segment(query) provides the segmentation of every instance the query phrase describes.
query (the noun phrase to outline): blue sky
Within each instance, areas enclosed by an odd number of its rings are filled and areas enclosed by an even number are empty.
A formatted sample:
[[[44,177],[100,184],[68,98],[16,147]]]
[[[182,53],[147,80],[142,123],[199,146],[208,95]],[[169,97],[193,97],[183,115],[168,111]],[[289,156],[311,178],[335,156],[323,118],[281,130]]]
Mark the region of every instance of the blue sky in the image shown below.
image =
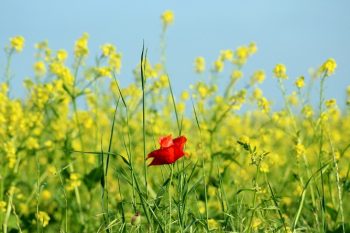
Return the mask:
[[[160,14],[167,9],[172,9],[175,15],[175,22],[169,29],[167,35],[167,68],[177,94],[199,78],[193,73],[193,61],[196,56],[204,56],[210,65],[222,49],[232,49],[253,41],[258,44],[258,53],[251,58],[243,70],[247,79],[255,69],[265,69],[268,78],[262,86],[266,97],[275,100],[277,105],[281,104],[280,95],[277,89],[277,82],[272,77],[272,69],[277,62],[286,64],[289,77],[287,90],[293,90],[292,84],[297,76],[304,75],[308,78],[308,68],[317,67],[330,57],[336,58],[338,65],[335,75],[326,81],[326,98],[336,97],[340,105],[343,106],[346,86],[350,84],[350,28],[350,1],[300,0],[287,1],[275,0],[260,0],[242,1],[234,0],[212,1],[160,1],[150,0],[146,1],[86,0],[65,0],[55,1],[33,0],[29,1],[7,0],[0,0],[0,46],[4,47],[8,42],[8,38],[17,35],[23,35],[26,39],[26,47],[22,54],[14,59],[13,68],[15,92],[20,95],[23,90],[21,80],[32,73],[31,68],[34,61],[34,43],[47,39],[54,50],[62,48],[72,51],[74,41],[84,32],[88,32],[90,36],[89,46],[91,55],[97,54],[100,45],[106,42],[114,43],[123,55],[123,65],[120,77],[122,84],[132,79],[132,70],[138,62],[143,40],[148,48],[150,60],[156,61],[160,56],[159,41],[161,29]],[[5,54],[1,52],[0,59],[1,76],[3,75]]]

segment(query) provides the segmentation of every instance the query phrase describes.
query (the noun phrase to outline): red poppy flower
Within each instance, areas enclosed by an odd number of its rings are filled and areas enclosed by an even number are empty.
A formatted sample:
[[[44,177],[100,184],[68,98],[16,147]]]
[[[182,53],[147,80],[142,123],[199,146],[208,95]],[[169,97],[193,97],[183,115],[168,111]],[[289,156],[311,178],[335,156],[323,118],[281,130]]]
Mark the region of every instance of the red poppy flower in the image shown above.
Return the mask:
[[[153,158],[152,162],[148,166],[156,165],[171,164],[186,154],[183,150],[185,144],[187,140],[185,136],[181,136],[174,139],[173,140],[171,135],[167,136],[164,136],[159,139],[160,149],[155,150],[148,154],[148,155],[146,159]]]

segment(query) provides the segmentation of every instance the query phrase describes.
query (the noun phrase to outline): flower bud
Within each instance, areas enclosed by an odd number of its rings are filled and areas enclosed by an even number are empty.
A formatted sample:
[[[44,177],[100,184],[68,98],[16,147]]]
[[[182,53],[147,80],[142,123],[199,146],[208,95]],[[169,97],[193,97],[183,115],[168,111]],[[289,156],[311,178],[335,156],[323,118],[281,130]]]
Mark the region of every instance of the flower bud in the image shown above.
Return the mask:
[[[141,217],[140,212],[137,211],[134,216],[132,216],[131,220],[131,224],[135,226],[140,225],[141,221]]]

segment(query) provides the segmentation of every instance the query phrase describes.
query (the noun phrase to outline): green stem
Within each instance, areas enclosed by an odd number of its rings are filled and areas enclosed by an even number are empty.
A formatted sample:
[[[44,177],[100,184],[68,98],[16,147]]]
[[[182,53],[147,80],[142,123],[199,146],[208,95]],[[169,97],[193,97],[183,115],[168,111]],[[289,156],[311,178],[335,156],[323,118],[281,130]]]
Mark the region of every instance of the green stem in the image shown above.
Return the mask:
[[[9,52],[7,54],[7,61],[5,71],[5,82],[7,85],[9,89],[8,93],[7,93],[9,96],[10,88],[10,83],[11,75],[10,70],[12,58],[13,52],[14,54],[14,50],[12,47]]]
[[[171,233],[171,229],[172,217],[172,203],[171,192],[172,182],[173,176],[173,172],[174,166],[172,165],[174,164],[170,165],[171,169],[170,179],[168,191],[169,201],[169,233]]]
[[[322,77],[321,79],[320,86],[319,105],[319,131],[320,135],[319,140],[319,154],[318,159],[320,169],[323,165],[323,161],[322,163],[323,157],[323,138],[324,134],[323,127],[323,122],[322,115],[323,111],[324,93],[324,84],[326,76],[326,72]],[[325,199],[324,182],[324,178],[322,168],[321,170],[321,188],[322,188],[321,192],[322,198],[321,196],[321,200],[322,228],[324,232],[325,230],[325,208],[326,204]]]

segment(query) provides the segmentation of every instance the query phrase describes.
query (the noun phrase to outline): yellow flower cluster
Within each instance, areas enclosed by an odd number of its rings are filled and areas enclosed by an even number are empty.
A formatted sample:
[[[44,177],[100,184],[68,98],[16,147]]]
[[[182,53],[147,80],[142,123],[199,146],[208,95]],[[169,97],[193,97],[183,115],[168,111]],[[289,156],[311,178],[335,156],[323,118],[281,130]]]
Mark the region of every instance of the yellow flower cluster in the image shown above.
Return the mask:
[[[23,36],[16,36],[10,39],[11,47],[13,49],[17,52],[21,52],[23,50],[24,46],[25,40]]]
[[[286,73],[286,66],[282,64],[278,64],[274,67],[273,71],[274,75],[276,78],[287,79],[288,77]]]
[[[86,33],[85,33],[75,42],[74,53],[77,58],[78,58],[87,56],[89,51],[88,46],[88,41],[89,35]]]
[[[194,67],[195,65],[195,71],[198,73],[203,73],[205,70],[205,59],[202,57],[197,57],[195,60],[194,65],[195,63]]]
[[[50,217],[47,213],[43,211],[39,211],[36,216],[38,221],[40,222],[43,227],[46,227],[48,225],[51,218]]]
[[[335,70],[337,67],[336,61],[332,58],[329,58],[329,59],[325,61],[319,69],[319,72],[325,74],[327,76],[328,76],[332,75],[335,71]]]

